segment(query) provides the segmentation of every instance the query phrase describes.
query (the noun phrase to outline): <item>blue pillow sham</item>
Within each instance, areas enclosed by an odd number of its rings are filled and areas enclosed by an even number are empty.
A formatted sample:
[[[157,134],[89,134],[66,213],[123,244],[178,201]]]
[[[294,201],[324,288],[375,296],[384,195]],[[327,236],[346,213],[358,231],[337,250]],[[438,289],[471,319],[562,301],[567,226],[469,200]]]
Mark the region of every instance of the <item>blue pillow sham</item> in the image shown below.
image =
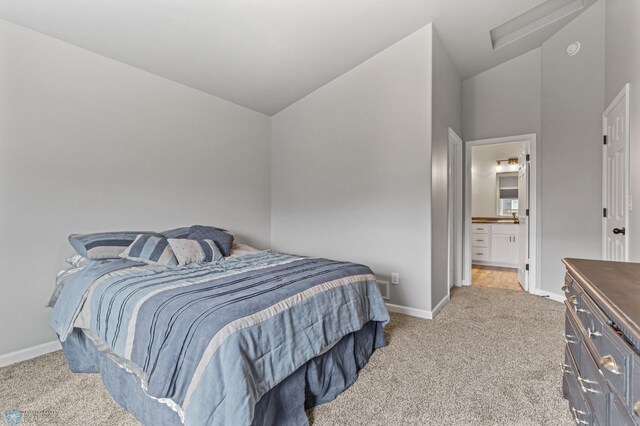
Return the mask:
[[[190,226],[186,227],[181,227],[163,231],[162,230],[161,235],[168,239],[171,238],[188,238],[189,236],[190,230]]]
[[[152,232],[136,231],[124,231],[120,232],[107,232],[87,234],[73,234],[68,237],[69,242],[79,255],[93,260],[117,258],[130,245],[131,245],[138,235],[145,234],[158,235]]]

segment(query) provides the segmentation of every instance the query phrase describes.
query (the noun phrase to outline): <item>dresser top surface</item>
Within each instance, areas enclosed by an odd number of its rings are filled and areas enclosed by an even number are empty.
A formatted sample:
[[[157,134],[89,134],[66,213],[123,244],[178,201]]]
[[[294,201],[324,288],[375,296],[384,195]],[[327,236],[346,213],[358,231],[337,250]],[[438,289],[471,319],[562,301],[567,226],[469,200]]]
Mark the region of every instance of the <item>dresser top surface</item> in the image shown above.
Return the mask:
[[[640,333],[640,263],[632,263],[568,258],[563,260],[571,273],[578,279],[585,282],[596,298],[600,297],[621,317],[635,327],[636,333]]]

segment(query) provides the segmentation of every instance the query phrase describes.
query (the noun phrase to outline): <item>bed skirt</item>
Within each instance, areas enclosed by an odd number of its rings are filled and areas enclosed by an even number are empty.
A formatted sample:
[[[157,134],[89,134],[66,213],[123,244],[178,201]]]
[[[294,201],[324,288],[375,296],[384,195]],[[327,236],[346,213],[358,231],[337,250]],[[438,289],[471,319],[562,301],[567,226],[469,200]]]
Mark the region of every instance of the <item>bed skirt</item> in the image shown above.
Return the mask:
[[[362,329],[346,336],[328,351],[308,362],[264,395],[255,406],[253,426],[288,425],[308,425],[305,409],[331,401],[355,382],[359,370],[365,366],[374,350],[385,345],[382,322],[372,321],[365,324]],[[75,329],[62,345],[70,370],[77,373],[100,373],[105,387],[114,399],[118,403],[145,425],[182,425],[178,415],[166,405],[154,400],[145,394],[134,375],[121,368],[96,348],[90,339],[79,329]]]

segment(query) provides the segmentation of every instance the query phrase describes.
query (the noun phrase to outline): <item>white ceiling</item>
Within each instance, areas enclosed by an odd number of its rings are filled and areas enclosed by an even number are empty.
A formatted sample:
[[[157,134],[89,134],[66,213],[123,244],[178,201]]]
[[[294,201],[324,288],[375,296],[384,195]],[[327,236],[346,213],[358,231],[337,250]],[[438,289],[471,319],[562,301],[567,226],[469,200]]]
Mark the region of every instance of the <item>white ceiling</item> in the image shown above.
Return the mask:
[[[575,16],[570,16],[512,45],[493,51],[489,31],[499,25],[544,2],[542,0],[162,0],[0,0],[0,17],[26,27],[269,115],[274,114],[426,24],[433,22],[463,79],[470,77],[538,46]]]

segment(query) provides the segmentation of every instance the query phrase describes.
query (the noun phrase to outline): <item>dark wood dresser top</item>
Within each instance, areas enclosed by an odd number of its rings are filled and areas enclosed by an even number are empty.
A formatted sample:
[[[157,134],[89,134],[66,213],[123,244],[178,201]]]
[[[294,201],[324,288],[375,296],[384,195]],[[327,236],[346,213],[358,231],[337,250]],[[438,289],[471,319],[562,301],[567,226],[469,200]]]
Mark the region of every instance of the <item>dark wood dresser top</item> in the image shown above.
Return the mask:
[[[637,339],[640,335],[640,263],[634,263],[579,259],[568,258],[563,260],[569,271],[575,278],[583,282],[586,286],[585,290],[591,294],[597,304],[605,303],[600,307],[613,316],[612,320],[617,321],[622,320],[628,332],[634,334]]]

